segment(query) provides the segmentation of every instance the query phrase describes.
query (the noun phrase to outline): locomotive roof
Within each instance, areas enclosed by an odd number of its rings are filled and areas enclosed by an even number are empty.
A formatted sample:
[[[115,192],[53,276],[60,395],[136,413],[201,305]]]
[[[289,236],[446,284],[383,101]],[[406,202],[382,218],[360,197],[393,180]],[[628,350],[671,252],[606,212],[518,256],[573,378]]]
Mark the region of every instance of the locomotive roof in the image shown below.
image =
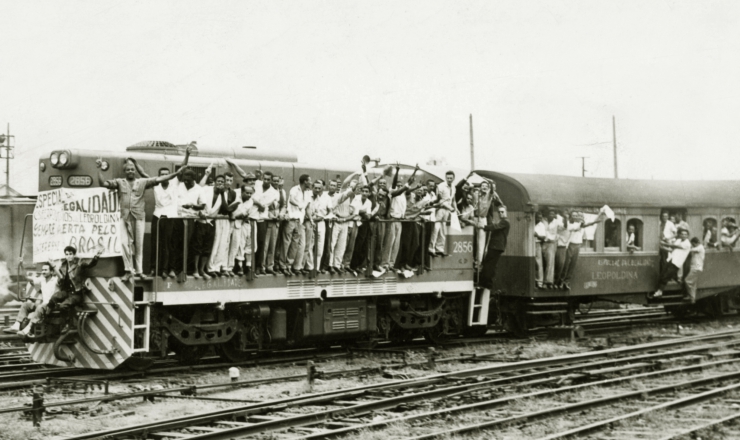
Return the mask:
[[[531,205],[548,206],[601,206],[606,204],[612,207],[695,207],[740,208],[740,181],[683,181],[588,178],[569,176],[553,175],[502,173],[477,169],[476,174],[496,181],[498,194],[512,211],[530,211]]]

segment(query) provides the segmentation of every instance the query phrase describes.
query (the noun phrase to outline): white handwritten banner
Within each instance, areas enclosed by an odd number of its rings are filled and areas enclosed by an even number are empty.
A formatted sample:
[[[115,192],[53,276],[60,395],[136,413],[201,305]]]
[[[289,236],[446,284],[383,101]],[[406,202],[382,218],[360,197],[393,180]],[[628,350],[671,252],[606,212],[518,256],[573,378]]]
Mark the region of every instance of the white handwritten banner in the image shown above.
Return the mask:
[[[54,190],[46,191],[39,193],[33,215],[34,219],[33,232],[34,262],[38,263],[63,257],[63,251],[66,246],[73,246],[78,250],[77,255],[81,257],[91,257],[96,253],[100,246],[104,247],[103,257],[121,256],[121,249],[119,243],[119,224],[120,216],[117,192],[101,188],[89,188],[81,189],[59,188]]]

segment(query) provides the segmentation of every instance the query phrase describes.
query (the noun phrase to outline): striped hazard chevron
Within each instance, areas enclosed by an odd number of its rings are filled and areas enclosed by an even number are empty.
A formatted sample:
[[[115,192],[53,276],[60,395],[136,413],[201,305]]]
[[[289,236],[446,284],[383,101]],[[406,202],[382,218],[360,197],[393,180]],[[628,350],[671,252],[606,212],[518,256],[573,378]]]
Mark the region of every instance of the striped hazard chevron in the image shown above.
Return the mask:
[[[97,369],[114,369],[128,358],[133,353],[133,327],[134,311],[133,294],[130,284],[124,284],[118,277],[110,279],[102,278],[90,278],[85,282],[90,292],[78,309],[98,311],[90,315],[85,321],[82,334],[70,337],[69,341],[74,343],[62,345],[61,351],[74,359],[74,363],[60,360],[55,357],[53,350],[54,343],[38,343],[28,344],[32,359],[39,363],[70,367]],[[101,354],[88,349],[86,345],[99,352],[110,352]],[[79,338],[84,338],[84,344],[80,342]]]

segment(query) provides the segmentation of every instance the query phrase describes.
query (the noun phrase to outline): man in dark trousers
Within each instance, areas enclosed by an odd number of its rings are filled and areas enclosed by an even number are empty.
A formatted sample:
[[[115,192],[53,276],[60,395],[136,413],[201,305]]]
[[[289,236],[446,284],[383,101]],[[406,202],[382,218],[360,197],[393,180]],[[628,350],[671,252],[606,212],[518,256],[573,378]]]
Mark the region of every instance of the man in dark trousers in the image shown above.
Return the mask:
[[[491,232],[488,244],[488,250],[482,262],[482,266],[480,276],[480,287],[491,290],[493,290],[493,283],[496,273],[496,267],[501,254],[505,251],[510,225],[507,219],[507,211],[505,206],[496,207],[492,204],[489,210],[487,225],[484,229]],[[499,221],[494,222],[493,209],[498,209]]]

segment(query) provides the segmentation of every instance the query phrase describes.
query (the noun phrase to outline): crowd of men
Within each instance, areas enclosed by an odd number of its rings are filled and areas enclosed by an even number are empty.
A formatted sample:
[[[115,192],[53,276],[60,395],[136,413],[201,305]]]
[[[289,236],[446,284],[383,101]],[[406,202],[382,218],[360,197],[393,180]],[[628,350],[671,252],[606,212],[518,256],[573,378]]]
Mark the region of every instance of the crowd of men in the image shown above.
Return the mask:
[[[428,270],[428,257],[446,256],[448,224],[453,214],[461,224],[475,226],[480,230],[475,263],[481,265],[486,246],[486,231],[496,230],[490,210],[502,206],[493,182],[487,180],[478,191],[463,178],[456,186],[454,172],[448,171],[440,184],[431,179],[417,183],[418,165],[404,183],[399,166],[385,168],[382,174],[371,179],[367,172],[368,157],[362,160],[362,170],[343,181],[316,179],[305,173],[299,177],[298,184],[287,190],[282,177],[270,171],[247,172],[231,160],[225,159],[228,170],[214,177],[212,163],[198,183],[194,171],[187,167],[190,153],[189,148],[179,169],[175,174],[163,167],[155,178],[150,178],[134,159],[127,159],[123,169],[125,177],[106,180],[99,169],[98,178],[100,186],[117,191],[121,208],[121,237],[125,270],[124,281],[142,274],[144,230],[145,191],[153,187],[155,204],[151,226],[151,254],[152,276],[175,278],[188,265],[195,279],[210,279],[215,276],[230,277],[248,275],[305,275],[313,271],[356,275],[370,268],[376,277],[393,270],[408,277],[424,265]],[[184,238],[184,218],[194,218],[193,230],[189,238]],[[184,244],[187,239],[188,262],[183,262]],[[242,185],[235,185],[235,175],[242,179]],[[426,245],[425,256],[419,247]]]
[[[661,214],[659,250],[660,264],[659,263],[660,276],[658,290],[651,296],[656,297],[662,296],[664,290],[670,281],[675,281],[684,286],[684,300],[696,302],[697,281],[704,269],[705,249],[702,238],[694,237],[689,240],[690,227],[681,213],[670,213],[664,210]],[[705,234],[704,243],[721,248],[725,246],[732,247],[737,238],[731,239],[733,234],[729,232],[729,221],[725,218],[722,234],[723,238],[720,243],[713,242],[711,235]],[[731,245],[728,240],[732,240]]]
[[[598,217],[590,222],[586,222],[582,213],[573,211],[558,213],[555,209],[546,210],[546,217],[540,212],[535,213],[535,226],[534,230],[535,242],[535,257],[537,269],[535,280],[538,289],[570,289],[570,284],[584,240],[586,228],[600,221]]]

